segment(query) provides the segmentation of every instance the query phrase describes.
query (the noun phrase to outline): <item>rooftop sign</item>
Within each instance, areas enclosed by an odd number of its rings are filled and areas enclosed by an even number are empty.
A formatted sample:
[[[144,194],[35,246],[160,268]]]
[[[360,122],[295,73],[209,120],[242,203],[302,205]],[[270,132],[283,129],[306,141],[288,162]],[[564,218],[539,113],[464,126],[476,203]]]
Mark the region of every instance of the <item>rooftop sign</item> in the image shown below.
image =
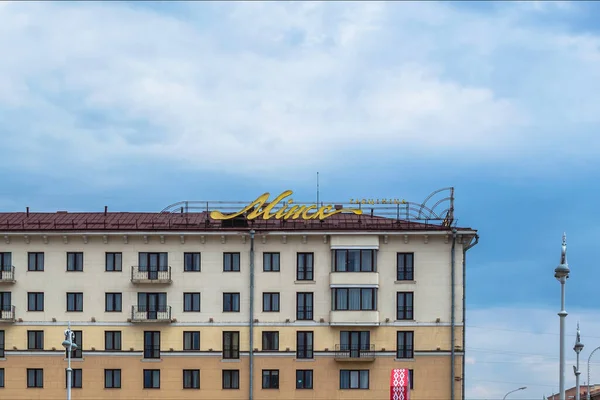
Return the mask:
[[[319,206],[315,204],[311,205],[293,205],[293,199],[284,200],[292,195],[292,190],[285,190],[271,202],[267,203],[270,193],[265,193],[238,212],[227,214],[215,210],[210,213],[210,217],[215,220],[230,220],[248,213],[245,217],[248,221],[262,217],[263,220],[276,219],[281,219],[285,220],[292,219],[312,220],[316,219],[323,220],[331,216],[345,212],[349,212],[358,215],[362,215],[362,210],[353,208],[343,208],[337,209],[332,205]],[[273,210],[280,202],[285,204],[277,210]]]

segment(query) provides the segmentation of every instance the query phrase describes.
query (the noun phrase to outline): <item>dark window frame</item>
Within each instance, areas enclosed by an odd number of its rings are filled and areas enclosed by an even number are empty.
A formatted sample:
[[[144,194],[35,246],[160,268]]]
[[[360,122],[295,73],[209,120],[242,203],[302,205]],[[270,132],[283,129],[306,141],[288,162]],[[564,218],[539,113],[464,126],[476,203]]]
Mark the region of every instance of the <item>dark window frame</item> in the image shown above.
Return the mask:
[[[144,369],[143,372],[143,388],[146,389],[160,389],[161,383],[161,370],[159,369]],[[147,375],[150,375],[150,378],[149,378],[151,386],[147,386]],[[155,379],[157,377],[158,384],[159,385],[155,386]]]
[[[183,389],[200,389],[200,369],[183,369]],[[190,381],[191,379],[190,385],[187,385],[186,377],[186,373],[191,374]],[[196,374],[197,376],[197,380],[194,379]],[[197,383],[197,385],[194,384]]]
[[[223,370],[222,371],[222,389],[229,390],[238,390],[240,387],[240,372],[239,370],[229,369],[225,369]],[[226,386],[226,375],[229,375],[229,381],[230,385]]]
[[[377,288],[334,288],[332,292],[332,311],[377,311],[378,307],[378,292]],[[350,290],[359,290],[360,304],[359,309],[350,309]],[[371,291],[372,307],[370,308],[365,306],[363,300],[363,291]],[[343,293],[341,292],[346,292],[346,303],[345,308],[338,308],[338,293]]]
[[[44,350],[44,330],[27,330],[27,350]]]
[[[414,388],[414,369],[409,369],[409,381],[410,389],[413,390]]]
[[[279,389],[279,369],[262,369],[262,389]]]
[[[143,359],[161,359],[161,331],[144,331],[143,334],[144,346]],[[158,345],[153,343],[158,342]]]
[[[414,252],[406,253],[399,252],[397,255],[397,274],[396,281],[414,281]],[[407,261],[410,260],[410,262]]]
[[[279,331],[262,331],[262,351],[279,351]]]
[[[123,258],[122,256],[122,252],[106,252],[105,255],[105,272],[122,272],[122,262]],[[109,269],[109,259],[112,259],[112,269]],[[119,261],[117,264],[117,255],[119,257]]]
[[[72,350],[71,354],[71,358],[74,359],[82,359],[83,357],[83,331],[81,330],[73,330],[74,337],[74,343],[77,344],[78,348],[74,350]],[[68,350],[65,350],[65,358],[67,358],[68,354]]]
[[[314,320],[314,292],[297,292],[296,301],[296,320],[306,320],[310,321]],[[301,303],[300,298],[304,299],[302,306],[300,308]],[[306,301],[310,298],[310,302]],[[310,305],[307,304],[310,303]]]
[[[27,310],[29,312],[43,312],[45,303],[44,298],[44,292],[28,292],[27,295],[28,299]],[[32,299],[32,295],[34,299],[33,302],[33,306],[35,307],[32,307]],[[40,305],[40,296],[41,298],[41,307],[39,307]]]
[[[183,334],[183,350],[186,351],[200,351],[200,337],[201,339],[200,331],[184,331]],[[194,348],[194,343],[196,343],[195,337],[197,337],[197,344],[198,344],[197,348]],[[190,345],[189,348],[185,345],[189,341]],[[187,337],[190,339],[186,341]]]
[[[281,258],[280,252],[263,252],[263,272],[280,272],[280,268]],[[274,260],[278,261],[275,264]],[[266,266],[269,265],[269,268]],[[268,259],[268,264],[267,262]]]
[[[28,252],[28,271],[31,272],[43,272],[44,270],[44,265],[45,253],[43,252]]]
[[[27,382],[27,388],[43,388],[44,380],[44,372],[43,368],[27,368],[27,374],[26,378]],[[34,372],[33,381],[30,380],[30,379],[30,372]]]
[[[83,369],[80,368],[76,369],[72,369],[71,380],[71,388],[81,389],[82,387],[83,381],[82,370]],[[69,387],[68,386],[68,378],[67,371],[65,368],[65,388]]]
[[[121,369],[104,369],[104,388],[107,389],[120,389],[122,386],[122,378]],[[116,379],[115,378],[118,374],[118,384],[115,384]],[[110,385],[107,385],[107,382],[110,382]]]
[[[240,297],[241,297],[239,292],[226,292],[224,293],[223,294],[223,312],[240,312],[240,304],[241,300]],[[231,309],[226,309],[226,303],[227,305],[226,297],[230,297],[230,299]]]
[[[262,311],[265,312],[280,312],[280,297],[281,297],[279,292],[264,292],[263,295],[263,307]],[[266,304],[269,303],[270,305],[269,309],[267,309]],[[274,307],[274,303],[276,303],[276,307]],[[276,299],[276,302],[273,301]]]
[[[4,388],[5,386],[5,370],[4,368],[0,368],[0,388]]]
[[[67,252],[66,265],[66,272],[84,272],[84,252]]]
[[[397,292],[397,297],[396,301],[397,311],[396,320],[406,320],[410,321],[414,320],[414,292]],[[400,306],[401,300],[402,298],[403,307]],[[410,301],[410,305],[406,304]]]
[[[66,312],[83,312],[83,302],[84,298],[83,296],[83,292],[67,292],[66,295]],[[69,307],[69,297],[71,296],[73,297],[74,309],[70,310]],[[77,306],[79,302],[81,306],[79,310]],[[82,301],[78,302],[78,298],[82,299],[80,300]]]
[[[397,342],[396,359],[414,359],[414,331],[397,331]]]
[[[5,330],[0,330],[0,358],[4,358],[5,356],[5,339],[6,337]]]
[[[240,272],[241,268],[241,252],[223,252],[223,272]],[[227,267],[227,261],[229,261],[229,267]],[[233,262],[237,260],[237,263]]]
[[[314,252],[297,252],[296,269],[296,281],[314,281]],[[308,261],[310,258],[310,264]],[[301,263],[301,259],[303,260]]]
[[[370,369],[340,369],[340,390],[369,390],[370,386]],[[351,387],[351,380],[352,382],[350,375],[354,372],[358,372],[358,387]],[[367,387],[361,387],[361,374],[366,373],[368,378],[367,381]],[[342,376],[344,373],[348,373],[348,382],[349,384],[347,388],[342,385],[343,379],[342,381]]]
[[[296,359],[314,359],[314,331],[296,331]]]
[[[115,292],[106,292],[105,295],[105,312],[122,312],[123,305],[122,294],[123,293]],[[112,303],[112,308],[114,309],[109,309],[109,304],[111,304]],[[109,299],[112,299],[112,302],[110,302],[109,303]],[[119,305],[119,308],[116,307],[117,303]],[[120,300],[117,302],[117,298]]]
[[[183,295],[183,312],[201,312],[201,293],[199,292],[184,292]],[[186,297],[190,297],[191,308],[189,309],[187,308],[187,304]],[[196,299],[197,297],[197,310],[196,307]]]
[[[223,346],[222,355],[222,359],[240,359],[240,331],[223,331],[222,336],[222,348]],[[226,338],[230,338],[230,340],[226,340]]]
[[[12,252],[11,252],[3,251],[5,252],[0,252],[0,271],[12,271]]]
[[[372,249],[334,249],[333,252],[333,272],[377,272],[376,259],[377,261],[376,250]],[[349,262],[349,252],[359,252],[359,261],[358,270],[348,270]],[[363,252],[370,252],[370,259],[371,265],[370,269],[363,269]],[[343,266],[338,265],[338,253],[343,253],[341,252],[345,253],[345,261]]]
[[[314,378],[312,369],[296,369],[296,389],[303,389],[309,390],[314,388]],[[306,383],[307,381],[311,382],[307,385]],[[306,377],[310,376],[310,378]]]
[[[201,252],[184,252],[184,272],[201,272],[201,263],[202,261]],[[188,261],[192,263],[190,265]],[[196,262],[197,257],[197,263]]]
[[[122,349],[122,331],[105,331],[105,337],[104,346],[106,351],[121,351]],[[110,337],[110,342],[112,342],[112,346],[108,346],[109,340]],[[118,341],[118,346],[116,346],[116,345]]]

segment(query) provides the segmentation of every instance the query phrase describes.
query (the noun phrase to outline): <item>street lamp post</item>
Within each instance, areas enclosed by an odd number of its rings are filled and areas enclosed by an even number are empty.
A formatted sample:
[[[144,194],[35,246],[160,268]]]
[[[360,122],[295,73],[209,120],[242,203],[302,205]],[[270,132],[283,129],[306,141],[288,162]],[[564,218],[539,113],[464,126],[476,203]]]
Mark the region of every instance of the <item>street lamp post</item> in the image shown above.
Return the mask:
[[[71,364],[71,355],[72,351],[78,348],[77,344],[74,342],[75,338],[75,333],[71,330],[70,325],[70,320],[68,324],[68,329],[64,331],[65,339],[62,343],[63,346],[67,351],[68,366],[67,371],[67,400],[71,400],[72,373]]]
[[[584,346],[581,342],[580,332],[579,327],[579,322],[577,325],[577,329],[576,342],[574,346],[574,350],[576,353],[576,366],[573,366],[576,379],[576,391],[575,400],[580,400],[580,385],[579,378],[580,374],[579,365],[579,359],[580,353],[584,347]]]
[[[561,309],[558,314],[560,319],[560,331],[559,380],[559,386],[560,400],[566,400],[565,395],[565,321],[567,314],[565,307],[565,288],[566,280],[568,279],[570,271],[568,266],[566,252],[566,234],[563,234],[561,257],[561,263],[555,270],[555,278],[561,283]]]
[[[509,394],[513,393],[518,391],[527,389],[527,387],[525,386],[523,387],[521,387],[517,389],[513,390],[509,392],[504,395],[503,400],[505,400]]]
[[[600,350],[600,346],[596,348],[590,353],[590,354],[588,358],[587,373],[587,388],[586,399],[589,400],[590,400],[590,362],[592,357],[597,350]]]

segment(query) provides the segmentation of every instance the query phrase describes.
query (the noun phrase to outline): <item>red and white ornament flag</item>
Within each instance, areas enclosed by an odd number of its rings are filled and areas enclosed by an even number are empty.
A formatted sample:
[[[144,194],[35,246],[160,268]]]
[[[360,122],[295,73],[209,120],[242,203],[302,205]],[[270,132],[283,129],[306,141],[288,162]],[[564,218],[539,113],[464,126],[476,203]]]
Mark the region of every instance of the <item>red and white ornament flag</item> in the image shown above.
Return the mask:
[[[409,369],[394,369],[391,371],[390,384],[390,400],[410,400],[410,388],[409,381],[410,383],[409,373]]]

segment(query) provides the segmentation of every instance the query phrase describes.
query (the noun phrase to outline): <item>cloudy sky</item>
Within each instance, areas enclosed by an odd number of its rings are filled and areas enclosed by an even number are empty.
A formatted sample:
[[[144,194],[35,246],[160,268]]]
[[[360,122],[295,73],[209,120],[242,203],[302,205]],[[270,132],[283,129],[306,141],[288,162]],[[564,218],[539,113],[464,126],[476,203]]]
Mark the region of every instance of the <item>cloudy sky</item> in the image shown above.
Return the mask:
[[[558,334],[559,286],[552,274],[559,261],[561,234],[567,231],[572,274],[567,287],[568,331],[574,335],[576,319],[580,319],[584,343],[583,360],[600,343],[599,296],[594,296],[600,256],[597,197],[600,145],[600,26],[597,22],[600,4],[578,2],[438,3],[431,2],[231,3],[57,3],[0,2],[0,208],[8,211],[103,210],[159,210],[179,200],[252,199],[264,192],[294,189],[297,199],[314,199],[316,171],[321,175],[321,198],[333,201],[359,197],[389,197],[420,201],[439,187],[456,186],[458,224],[480,230],[481,242],[468,253],[468,399],[499,399],[508,391],[523,385],[529,388],[510,396],[514,399],[539,399],[558,390]],[[592,366],[592,382],[600,382],[600,359]],[[571,335],[568,339],[569,363],[574,357]],[[570,363],[567,386],[575,385]]]

